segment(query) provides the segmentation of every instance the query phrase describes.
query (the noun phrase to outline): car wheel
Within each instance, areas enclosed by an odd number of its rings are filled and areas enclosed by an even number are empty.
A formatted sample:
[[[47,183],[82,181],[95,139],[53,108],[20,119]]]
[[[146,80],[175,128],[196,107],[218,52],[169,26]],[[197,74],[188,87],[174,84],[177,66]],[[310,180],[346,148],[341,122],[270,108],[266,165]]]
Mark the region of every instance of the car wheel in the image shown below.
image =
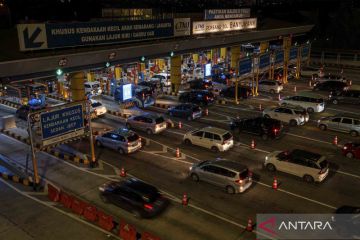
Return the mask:
[[[327,128],[327,126],[323,124],[322,124],[318,127],[322,130],[325,131]]]
[[[308,175],[304,175],[303,178],[304,181],[308,183],[310,183],[314,182],[314,178],[312,176]]]
[[[141,218],[142,217],[140,212],[137,210],[132,210],[131,212],[134,217],[137,218]]]
[[[200,181],[199,180],[199,176],[197,174],[193,173],[191,175],[192,180],[196,182]]]
[[[271,172],[272,172],[276,171],[276,167],[272,164],[270,163],[266,165],[266,169]]]
[[[103,147],[103,145],[98,139],[96,142],[96,146],[101,147]]]
[[[289,124],[292,126],[297,126],[297,121],[293,119],[291,120],[290,120]]]
[[[264,116],[265,118],[269,118],[271,117],[267,114],[265,114]]]
[[[353,158],[354,156],[354,154],[352,152],[348,152],[348,154],[347,152],[345,156],[348,158]]]
[[[226,192],[229,194],[234,194],[235,192],[235,188],[231,186],[227,186],[226,188]]]
[[[126,127],[127,129],[131,129],[131,125],[128,123],[126,123]]]
[[[151,129],[147,129],[146,132],[149,136],[150,135],[154,133],[153,132]]]
[[[356,131],[351,131],[350,134],[352,137],[357,137],[358,136],[358,132]]]
[[[189,121],[193,120],[192,116],[188,116],[187,119]]]
[[[192,143],[189,139],[185,139],[184,142],[186,145],[192,145]]]
[[[101,198],[102,202],[107,203],[109,202],[107,198],[102,194],[100,194],[100,200]]]
[[[314,109],[310,107],[308,108],[307,109],[308,114],[309,113],[313,113],[314,111]]]
[[[266,134],[262,134],[261,138],[264,140],[267,140],[268,139],[268,135]]]
[[[333,99],[332,103],[336,105],[337,103],[338,105],[338,100],[337,99]]]
[[[273,89],[271,89],[270,92],[271,94],[275,94],[275,90]]]
[[[123,155],[124,153],[125,155],[125,153],[124,149],[120,148],[119,147],[118,152]]]
[[[219,151],[218,147],[214,146],[212,148],[211,146],[211,151],[215,153],[218,153]]]

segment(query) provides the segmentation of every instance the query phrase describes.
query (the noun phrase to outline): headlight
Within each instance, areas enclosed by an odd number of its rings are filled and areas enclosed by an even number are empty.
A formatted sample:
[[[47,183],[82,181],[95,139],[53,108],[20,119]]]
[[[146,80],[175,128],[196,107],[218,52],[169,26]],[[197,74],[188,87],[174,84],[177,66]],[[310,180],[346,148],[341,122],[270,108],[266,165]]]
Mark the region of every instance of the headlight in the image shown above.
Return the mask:
[[[268,160],[268,156],[266,156],[265,158],[266,162]]]
[[[346,150],[347,150],[347,146],[344,146],[343,149]]]
[[[192,171],[193,167],[192,165],[191,167],[190,165],[189,170]]]

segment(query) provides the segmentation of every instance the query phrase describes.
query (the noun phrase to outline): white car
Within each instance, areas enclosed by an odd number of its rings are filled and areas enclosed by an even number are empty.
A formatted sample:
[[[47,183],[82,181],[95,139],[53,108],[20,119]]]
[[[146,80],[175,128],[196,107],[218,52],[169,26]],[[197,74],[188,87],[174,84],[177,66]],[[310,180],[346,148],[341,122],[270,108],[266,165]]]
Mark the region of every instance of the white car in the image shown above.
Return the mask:
[[[105,115],[105,114],[107,111],[106,107],[104,105],[103,106],[101,102],[93,100],[94,99],[89,100],[91,101],[91,113],[95,113],[95,114],[97,117]]]
[[[234,143],[232,134],[228,131],[223,129],[212,127],[206,127],[201,129],[200,129],[189,132],[185,134],[183,140],[185,144],[190,145],[195,145],[203,147],[210,149],[214,152],[223,152],[228,150],[233,147]]]
[[[100,82],[96,81],[91,82],[89,81],[84,83],[85,90],[85,94],[97,95],[101,95],[102,94],[102,90],[100,86]]]
[[[195,68],[193,72],[193,78],[196,79],[203,79],[204,77],[204,70],[203,72],[202,68]]]
[[[352,81],[347,79],[346,78],[346,77],[339,75],[330,74],[322,77],[316,77],[313,82],[315,83],[313,84],[322,83],[328,81],[337,81],[347,83],[348,85],[352,85]]]
[[[308,113],[319,112],[323,112],[325,108],[325,104],[324,100],[321,96],[317,97],[313,96],[308,96],[296,95],[294,96],[289,96],[285,97],[280,100],[280,105],[287,105],[287,104],[300,106],[305,109]]]
[[[287,123],[289,123],[291,126],[302,125],[309,121],[309,115],[303,107],[291,105],[286,105],[284,104],[283,106],[272,108],[267,108],[263,110],[263,116],[266,117],[279,120],[280,121]]]
[[[160,73],[153,75],[151,79],[149,80],[154,81],[160,81],[162,85],[167,87],[171,86],[170,75],[171,74],[165,73]]]
[[[261,80],[260,82],[259,80],[258,90],[264,92],[271,92],[269,93],[273,94],[277,93],[276,94],[280,93],[283,89],[283,86],[281,82],[272,80]]]

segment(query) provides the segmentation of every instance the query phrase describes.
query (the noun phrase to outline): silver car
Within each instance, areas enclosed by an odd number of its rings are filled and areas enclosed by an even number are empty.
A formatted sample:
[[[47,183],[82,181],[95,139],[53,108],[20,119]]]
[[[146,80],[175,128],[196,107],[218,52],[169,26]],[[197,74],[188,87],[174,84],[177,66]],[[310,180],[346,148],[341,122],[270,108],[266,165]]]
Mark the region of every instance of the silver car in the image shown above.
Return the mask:
[[[237,162],[225,160],[216,160],[212,161],[205,161],[198,163],[194,164],[190,169],[190,175],[193,181],[203,181],[220,187],[226,190],[226,192],[230,194],[239,193],[243,192],[251,186],[252,182],[250,172],[246,166]]]
[[[147,134],[156,134],[166,130],[167,126],[167,123],[164,117],[160,115],[151,113],[146,113],[139,116],[133,116],[127,119],[126,126],[129,130],[130,129],[132,128],[141,130],[146,131]]]
[[[122,154],[126,154],[134,152],[140,149],[142,145],[141,143],[141,139],[138,134],[130,130],[126,129],[118,129],[118,130],[105,133],[102,135],[96,136],[95,140],[98,147],[105,147],[116,150],[117,151]]]
[[[261,80],[263,81],[259,81],[258,90],[261,91],[266,92],[270,92],[271,94],[280,93],[283,89],[283,84],[282,86],[281,82],[272,80]]]
[[[360,131],[360,117],[358,116],[351,115],[345,114],[339,114],[339,115],[324,117],[320,119],[319,119],[317,124],[320,129],[322,130],[326,130],[328,129],[341,132],[349,133],[351,136],[355,137],[359,135]]]

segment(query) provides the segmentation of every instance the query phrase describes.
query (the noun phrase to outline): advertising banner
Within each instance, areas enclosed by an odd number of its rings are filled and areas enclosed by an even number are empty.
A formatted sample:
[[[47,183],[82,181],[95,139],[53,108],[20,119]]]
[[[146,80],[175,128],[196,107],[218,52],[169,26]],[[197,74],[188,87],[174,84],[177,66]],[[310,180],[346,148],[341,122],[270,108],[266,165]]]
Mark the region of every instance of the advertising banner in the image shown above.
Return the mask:
[[[245,8],[241,9],[206,9],[204,19],[207,20],[217,20],[228,19],[232,19],[249,18],[250,16],[250,8]]]
[[[270,53],[264,53],[266,54],[262,54],[259,58],[259,69],[263,69],[268,67],[270,64]]]
[[[282,64],[284,60],[284,50],[279,50],[275,51],[275,56],[274,63],[277,64]]]
[[[250,73],[251,73],[252,69],[252,58],[244,58],[239,61],[239,74],[240,76],[243,75]]]
[[[302,60],[304,60],[308,59],[310,50],[310,46],[308,45],[303,45],[301,49],[301,56]]]
[[[193,22],[192,32],[194,35],[199,34],[213,33],[231,31],[246,30],[255,29],[257,26],[257,18],[248,18],[244,19],[225,20],[211,21],[203,21]]]
[[[174,20],[170,19],[168,20],[156,20],[120,21],[110,21],[88,22],[58,23],[28,24],[21,24],[17,25],[19,41],[20,51],[36,50],[45,49],[79,46],[109,44],[163,38],[172,37],[174,34]]]
[[[175,18],[174,21],[174,35],[175,37],[180,36],[189,36],[191,33],[191,28],[190,30],[191,22],[190,18]]]
[[[296,60],[298,56],[298,47],[291,47],[289,56],[289,60]]]

